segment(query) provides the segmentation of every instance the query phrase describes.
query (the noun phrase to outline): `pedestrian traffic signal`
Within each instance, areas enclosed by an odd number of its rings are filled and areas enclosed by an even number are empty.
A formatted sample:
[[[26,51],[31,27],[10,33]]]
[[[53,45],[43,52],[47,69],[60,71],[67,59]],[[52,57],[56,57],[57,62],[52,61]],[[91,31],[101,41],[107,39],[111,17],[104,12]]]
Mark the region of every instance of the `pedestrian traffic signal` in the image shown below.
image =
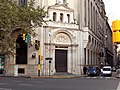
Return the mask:
[[[30,42],[30,38],[31,39],[29,34],[27,34],[25,38],[25,42],[28,43]]]
[[[22,34],[22,36],[21,36],[26,43],[29,43],[31,39],[30,34]]]

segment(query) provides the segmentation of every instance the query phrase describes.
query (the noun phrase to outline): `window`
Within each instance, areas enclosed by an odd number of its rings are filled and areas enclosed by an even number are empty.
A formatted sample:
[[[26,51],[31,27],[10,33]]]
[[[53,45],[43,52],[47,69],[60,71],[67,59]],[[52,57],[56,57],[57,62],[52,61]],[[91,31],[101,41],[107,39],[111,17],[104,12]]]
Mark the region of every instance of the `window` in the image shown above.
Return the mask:
[[[66,0],[60,0],[58,1],[62,4],[66,4]],[[58,2],[57,0],[56,2]]]
[[[63,0],[63,4],[66,4],[66,0]]]
[[[25,69],[23,68],[18,68],[18,73],[20,74],[24,74],[25,73]]]
[[[93,64],[93,60],[92,55],[93,57],[93,52],[91,50],[91,64]]]
[[[89,60],[89,49],[88,52],[88,66],[90,61]]]
[[[86,1],[87,0],[85,0],[84,4],[85,10],[84,12],[85,16],[84,15],[85,26],[87,26],[87,14],[86,11],[87,13],[87,9],[86,6],[87,8]]]
[[[60,21],[63,22],[63,13],[60,13]]]
[[[93,22],[92,24],[93,20],[93,6],[91,1],[91,30],[93,30]]]
[[[86,66],[86,48],[84,48],[84,56],[85,60],[84,63]]]
[[[19,5],[24,6],[22,5],[27,5],[27,0],[19,0]]]
[[[96,21],[95,18],[96,17],[95,13],[96,15],[95,11],[95,7],[93,7],[93,30],[95,33],[95,28],[96,24],[95,21]]]
[[[91,38],[89,34],[88,40],[89,44],[91,42]]]
[[[67,14],[68,23],[70,23],[70,16],[71,15]]]
[[[90,29],[90,1],[88,0],[88,26]]]
[[[53,15],[53,21],[56,21],[56,12],[54,12]]]

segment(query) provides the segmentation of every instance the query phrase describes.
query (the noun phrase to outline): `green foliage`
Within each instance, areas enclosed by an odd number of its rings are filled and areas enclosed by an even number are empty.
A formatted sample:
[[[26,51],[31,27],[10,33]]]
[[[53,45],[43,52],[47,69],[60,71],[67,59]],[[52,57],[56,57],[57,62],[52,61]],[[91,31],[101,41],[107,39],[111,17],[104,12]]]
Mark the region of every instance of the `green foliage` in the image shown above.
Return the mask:
[[[16,47],[15,42],[16,44],[16,39],[18,35],[18,34],[23,33],[28,33],[32,35],[34,35],[35,34],[34,29],[35,27],[40,26],[42,25],[44,21],[43,19],[45,15],[45,13],[44,8],[40,8],[38,5],[38,7],[34,7],[34,0],[30,0],[27,5],[19,5],[15,2],[14,2],[11,0],[0,0],[0,53],[11,54],[13,54],[14,50]],[[18,32],[17,34],[15,33]]]

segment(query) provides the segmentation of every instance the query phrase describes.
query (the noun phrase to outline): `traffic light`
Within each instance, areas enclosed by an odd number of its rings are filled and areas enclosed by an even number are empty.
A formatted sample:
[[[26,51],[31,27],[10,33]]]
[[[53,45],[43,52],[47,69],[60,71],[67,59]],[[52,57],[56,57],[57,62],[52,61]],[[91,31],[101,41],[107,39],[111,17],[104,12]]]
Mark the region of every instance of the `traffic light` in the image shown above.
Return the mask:
[[[24,41],[26,38],[26,34],[22,34],[22,37]]]
[[[43,60],[43,56],[40,56],[40,60]]]
[[[31,38],[30,35],[31,34],[22,34],[22,36],[21,36],[26,43],[29,43]]]
[[[40,41],[36,40],[35,41],[35,49],[38,50],[39,50],[40,45]]]

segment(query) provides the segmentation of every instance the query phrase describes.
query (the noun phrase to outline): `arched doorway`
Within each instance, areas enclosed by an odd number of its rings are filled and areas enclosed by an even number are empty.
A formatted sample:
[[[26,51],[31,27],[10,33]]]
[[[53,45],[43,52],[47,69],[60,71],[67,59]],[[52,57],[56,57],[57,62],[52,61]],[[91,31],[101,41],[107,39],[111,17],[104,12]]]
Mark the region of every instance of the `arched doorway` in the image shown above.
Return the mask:
[[[17,45],[16,52],[16,64],[27,64],[27,43],[23,40],[22,35],[19,35],[19,36],[16,41],[16,47]]]
[[[55,72],[68,72],[66,73],[70,72],[70,68],[72,67],[70,63],[71,63],[73,59],[72,60],[72,56],[71,52],[72,54],[71,46],[70,46],[72,42],[71,34],[69,32],[64,31],[56,33],[53,39],[54,46],[55,52],[54,51],[55,56],[54,54],[55,58],[55,65],[54,63],[55,67]],[[68,58],[69,56],[69,60]]]

